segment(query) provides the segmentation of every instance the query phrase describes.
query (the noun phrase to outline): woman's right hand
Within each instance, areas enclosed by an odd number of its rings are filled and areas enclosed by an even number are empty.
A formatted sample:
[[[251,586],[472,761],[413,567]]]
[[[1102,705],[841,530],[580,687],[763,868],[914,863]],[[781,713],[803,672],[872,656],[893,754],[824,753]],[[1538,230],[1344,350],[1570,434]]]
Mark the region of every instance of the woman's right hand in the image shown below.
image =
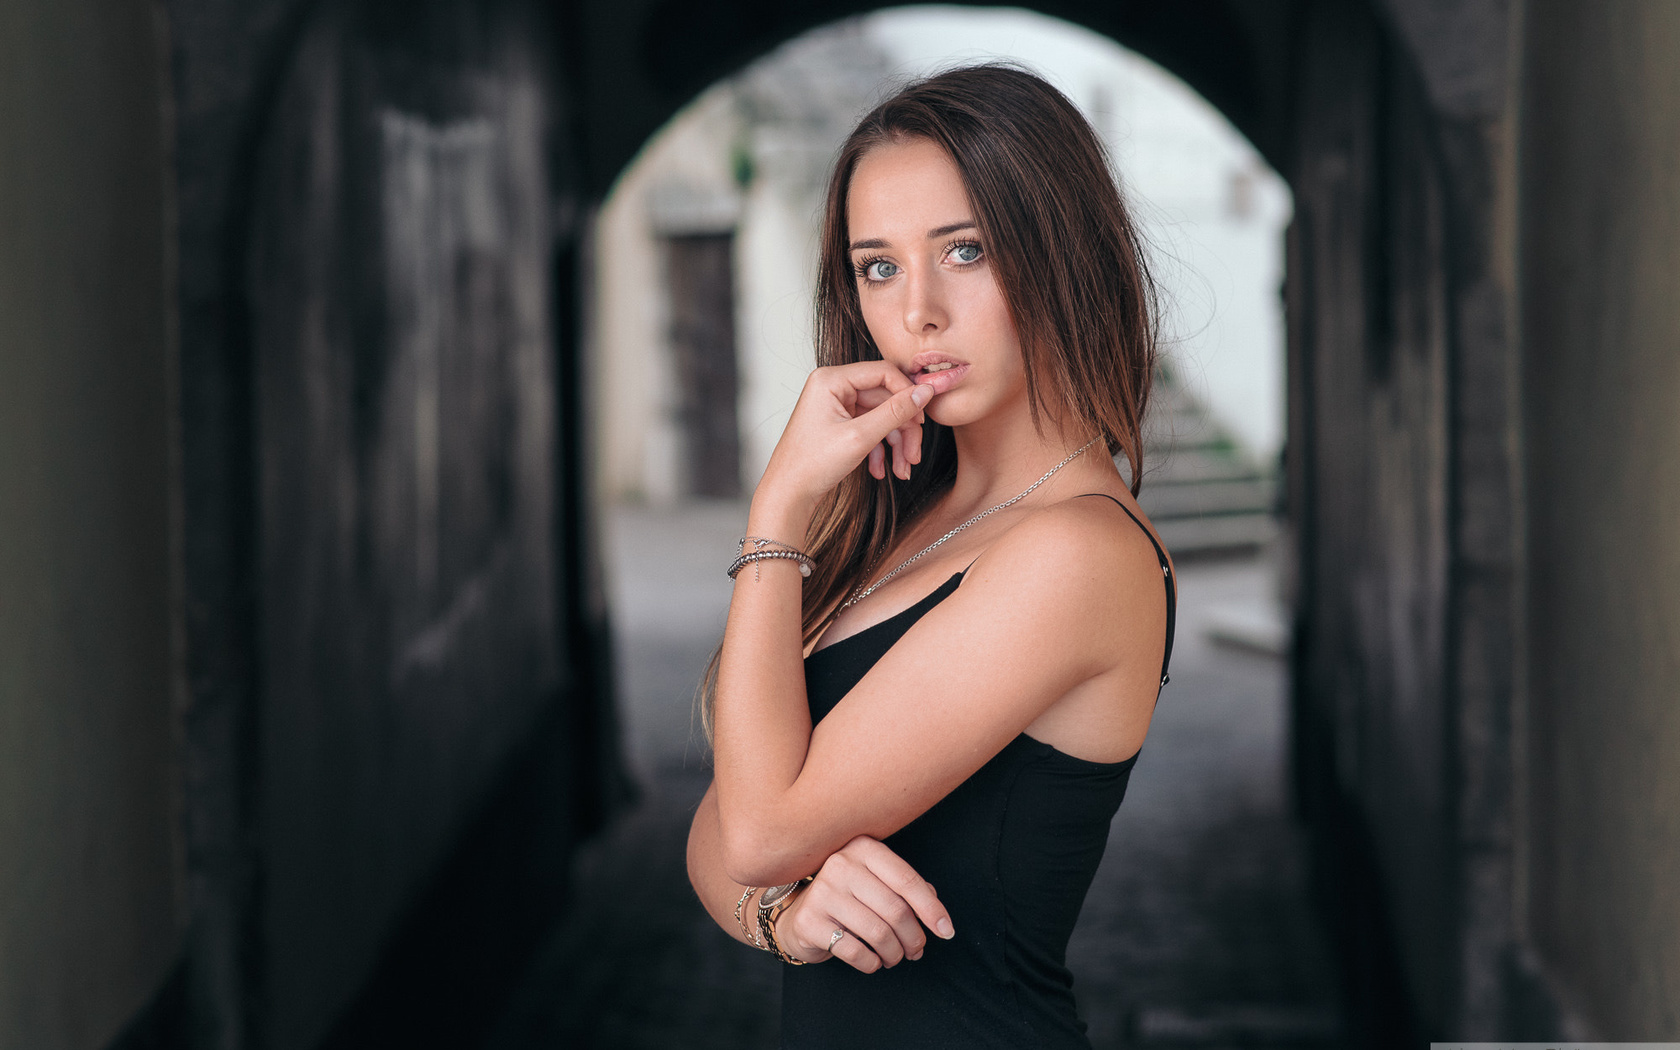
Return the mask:
[[[918,385],[890,364],[878,360],[815,369],[809,376],[760,482],[759,490],[773,490],[798,503],[812,504],[865,460],[873,476],[884,478],[887,469],[885,441],[891,448],[893,473],[908,481],[911,466],[920,460],[922,408],[935,391],[931,385]]]
[[[925,928],[946,940],[955,935],[949,915],[932,886],[882,842],[867,836],[858,836],[828,858],[813,880],[778,919],[775,930],[777,943],[789,954],[807,963],[822,962],[832,956],[865,973],[920,958],[926,943]],[[836,930],[844,934],[829,951]]]

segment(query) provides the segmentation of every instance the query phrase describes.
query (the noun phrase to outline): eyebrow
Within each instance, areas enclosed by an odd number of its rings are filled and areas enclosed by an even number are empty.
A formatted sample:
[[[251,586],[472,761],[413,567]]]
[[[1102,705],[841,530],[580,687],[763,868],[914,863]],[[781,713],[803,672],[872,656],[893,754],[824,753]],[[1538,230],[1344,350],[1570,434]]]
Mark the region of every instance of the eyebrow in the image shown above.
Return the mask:
[[[934,239],[967,229],[977,229],[975,222],[971,220],[963,220],[941,226],[928,231],[926,239]],[[887,240],[876,238],[852,242],[849,247],[849,251],[886,248],[890,246]]]

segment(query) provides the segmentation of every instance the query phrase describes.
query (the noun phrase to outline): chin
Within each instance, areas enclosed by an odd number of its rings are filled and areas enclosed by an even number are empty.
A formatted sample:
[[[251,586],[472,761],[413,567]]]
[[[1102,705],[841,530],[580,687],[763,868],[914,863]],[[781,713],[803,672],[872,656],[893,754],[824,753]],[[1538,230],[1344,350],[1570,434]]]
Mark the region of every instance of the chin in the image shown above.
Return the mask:
[[[983,420],[1003,407],[986,397],[975,397],[973,392],[962,387],[934,398],[925,410],[927,417],[935,422],[948,427],[956,427]]]
[[[959,404],[950,404],[944,401],[946,394],[934,400],[925,410],[926,416],[932,421],[948,427],[956,427],[973,421],[973,415],[964,412]]]

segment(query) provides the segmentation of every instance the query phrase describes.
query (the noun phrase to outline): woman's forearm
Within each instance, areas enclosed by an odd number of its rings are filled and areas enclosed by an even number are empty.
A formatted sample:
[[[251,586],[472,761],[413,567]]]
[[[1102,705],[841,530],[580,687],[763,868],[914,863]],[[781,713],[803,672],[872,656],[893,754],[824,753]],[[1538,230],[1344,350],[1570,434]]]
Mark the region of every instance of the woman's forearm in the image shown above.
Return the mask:
[[[832,850],[817,853],[807,827],[801,834],[785,820],[784,797],[799,777],[810,743],[811,723],[804,689],[801,586],[802,577],[794,561],[769,560],[746,567],[738,576],[730,607],[714,701],[715,796],[718,816],[720,858],[728,877],[760,884],[786,882],[809,873],[809,866]],[[749,515],[748,534],[802,546],[812,511],[806,502],[779,499],[762,487]]]
[[[746,884],[786,883],[807,874],[854,835],[872,830],[821,823],[822,799],[800,799],[797,788],[811,743],[812,727],[804,689],[801,572],[792,560],[755,561],[737,576],[723,645],[713,705],[715,780],[725,874]],[[909,448],[919,448],[921,409],[933,392],[882,360],[819,369],[811,374],[752,499],[748,535],[802,548],[818,500],[864,463],[875,477],[885,477],[884,441],[894,432],[895,464],[901,477],[909,477]]]

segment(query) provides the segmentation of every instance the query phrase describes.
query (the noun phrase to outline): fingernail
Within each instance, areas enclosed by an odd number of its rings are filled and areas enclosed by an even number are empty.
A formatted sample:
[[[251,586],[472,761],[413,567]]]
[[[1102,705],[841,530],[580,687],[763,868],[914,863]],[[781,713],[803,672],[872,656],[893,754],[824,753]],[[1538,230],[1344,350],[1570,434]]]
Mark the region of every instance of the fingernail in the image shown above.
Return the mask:
[[[954,936],[954,929],[949,919],[943,918],[938,921],[936,929],[939,934],[942,938],[949,939]]]
[[[912,961],[919,961],[923,956],[923,951],[919,950],[916,953],[907,957]]]
[[[911,399],[914,404],[919,407],[925,404],[930,398],[932,391],[931,387],[925,384],[917,384],[913,389],[911,393]]]

